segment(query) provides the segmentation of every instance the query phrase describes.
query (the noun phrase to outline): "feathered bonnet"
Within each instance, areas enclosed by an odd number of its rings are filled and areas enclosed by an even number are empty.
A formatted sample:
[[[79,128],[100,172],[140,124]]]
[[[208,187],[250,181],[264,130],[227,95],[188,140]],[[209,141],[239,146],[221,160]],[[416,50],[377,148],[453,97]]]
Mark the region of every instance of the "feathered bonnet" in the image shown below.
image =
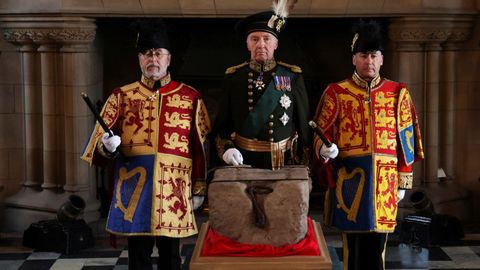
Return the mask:
[[[383,53],[384,49],[383,44],[383,38],[381,26],[379,22],[373,20],[366,22],[361,20],[354,24],[352,29],[354,34],[351,46],[351,51],[353,55],[358,52],[362,52],[364,53],[374,51],[380,51]]]
[[[272,10],[258,13],[251,15],[241,20],[236,24],[235,28],[238,33],[245,36],[245,37],[252,32],[261,31],[270,33],[278,38],[279,34],[285,27],[287,18],[294,5],[298,0],[274,0],[273,3]]]
[[[163,48],[169,50],[170,50],[170,44],[169,39],[167,34],[167,30],[165,25],[161,19],[141,19],[133,21],[130,25],[130,29],[136,34],[136,42],[135,47],[138,53],[144,53],[146,50]]]

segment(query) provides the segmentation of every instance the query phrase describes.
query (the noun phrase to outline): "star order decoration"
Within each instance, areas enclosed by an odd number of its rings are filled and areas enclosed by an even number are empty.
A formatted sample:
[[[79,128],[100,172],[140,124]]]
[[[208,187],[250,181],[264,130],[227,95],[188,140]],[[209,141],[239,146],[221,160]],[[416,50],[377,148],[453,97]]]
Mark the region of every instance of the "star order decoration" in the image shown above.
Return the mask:
[[[290,97],[284,94],[283,94],[280,99],[280,103],[283,108],[287,109],[289,108],[291,104],[291,100]]]
[[[285,127],[286,123],[287,124],[290,118],[289,117],[286,113],[285,111],[284,114],[279,119]]]

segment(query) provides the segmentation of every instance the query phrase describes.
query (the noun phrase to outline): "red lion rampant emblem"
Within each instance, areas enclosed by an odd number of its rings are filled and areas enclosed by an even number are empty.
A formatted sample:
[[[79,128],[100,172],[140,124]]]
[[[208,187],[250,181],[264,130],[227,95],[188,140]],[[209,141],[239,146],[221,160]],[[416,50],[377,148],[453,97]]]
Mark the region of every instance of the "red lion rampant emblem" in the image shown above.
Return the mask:
[[[143,125],[142,121],[144,120],[143,111],[145,105],[145,101],[139,99],[135,99],[133,100],[131,99],[128,101],[129,105],[129,109],[130,110],[126,111],[126,116],[127,120],[125,124],[130,126],[135,125],[138,127],[134,130],[134,134],[137,134],[139,130],[143,127]]]
[[[180,210],[181,214],[179,218],[182,221],[187,212],[185,201],[184,193],[186,184],[185,183],[181,178],[177,178],[175,179],[169,179],[168,181],[169,183],[172,187],[172,194],[171,194],[165,198],[168,201],[175,199],[177,200],[173,203],[173,206],[169,206],[169,210],[177,215]]]
[[[356,108],[354,108],[353,103],[350,99],[346,103],[342,102],[342,108],[344,112],[344,116],[340,119],[345,123],[343,129],[342,127],[342,132],[346,132],[350,131],[352,135],[350,136],[350,140],[354,139],[356,135],[360,134],[360,124],[357,122],[358,112]]]

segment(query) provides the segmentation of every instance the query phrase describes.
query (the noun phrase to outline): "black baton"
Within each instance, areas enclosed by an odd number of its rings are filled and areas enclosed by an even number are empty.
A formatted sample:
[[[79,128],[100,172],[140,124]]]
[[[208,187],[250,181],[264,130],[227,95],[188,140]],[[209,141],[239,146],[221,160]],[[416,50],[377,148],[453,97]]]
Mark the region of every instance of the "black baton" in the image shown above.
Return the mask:
[[[114,135],[112,131],[110,130],[96,109],[86,93],[82,92],[81,95],[83,99],[86,103],[91,111],[94,115],[95,118],[98,122],[104,131],[108,133],[110,138],[111,137]],[[119,155],[126,160],[126,157],[122,151],[118,148],[117,147],[116,153],[117,151]]]
[[[324,144],[328,147],[331,147],[332,143],[326,138],[318,126],[314,121],[309,121],[309,124],[310,126],[320,138]],[[345,165],[338,155],[337,157],[332,160],[333,164],[335,168],[345,167],[346,169]]]
[[[326,138],[318,126],[315,122],[311,120],[308,124],[312,128],[322,141],[327,147],[331,147],[332,143]]]

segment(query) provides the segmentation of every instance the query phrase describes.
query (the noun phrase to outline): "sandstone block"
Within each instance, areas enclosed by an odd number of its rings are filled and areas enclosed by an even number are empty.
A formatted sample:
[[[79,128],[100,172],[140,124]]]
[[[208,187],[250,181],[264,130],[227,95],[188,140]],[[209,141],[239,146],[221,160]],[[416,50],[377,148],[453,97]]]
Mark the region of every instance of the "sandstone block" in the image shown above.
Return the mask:
[[[238,242],[250,244],[269,244],[275,246],[298,243],[307,233],[307,216],[309,205],[309,196],[311,185],[307,167],[301,166],[289,166],[277,171],[245,167],[226,167],[217,169],[208,190],[209,210],[209,218],[210,226],[217,232]],[[258,211],[264,214],[264,227],[258,226]],[[255,200],[259,211],[255,210],[255,204]],[[252,201],[252,192],[255,197]]]

